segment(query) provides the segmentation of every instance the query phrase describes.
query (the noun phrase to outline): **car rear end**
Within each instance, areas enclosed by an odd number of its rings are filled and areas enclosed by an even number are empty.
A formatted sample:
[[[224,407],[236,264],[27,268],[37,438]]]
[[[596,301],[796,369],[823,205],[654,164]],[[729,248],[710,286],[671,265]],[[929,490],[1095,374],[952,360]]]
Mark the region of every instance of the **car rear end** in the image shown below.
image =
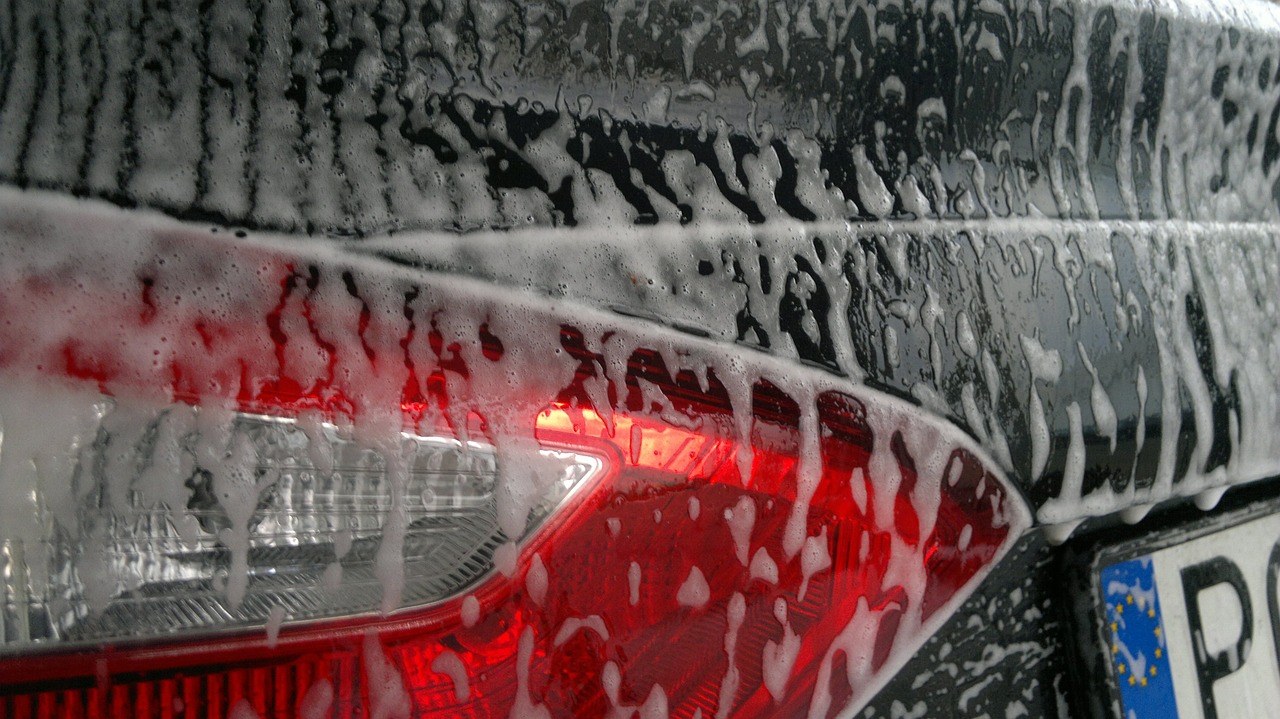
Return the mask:
[[[1265,716],[1279,695],[1273,505],[1280,462],[1280,248],[1276,237],[1280,14],[1268,3],[980,2],[716,4],[346,3],[52,6],[11,3],[0,16],[0,404],[0,715],[17,717],[624,716]]]

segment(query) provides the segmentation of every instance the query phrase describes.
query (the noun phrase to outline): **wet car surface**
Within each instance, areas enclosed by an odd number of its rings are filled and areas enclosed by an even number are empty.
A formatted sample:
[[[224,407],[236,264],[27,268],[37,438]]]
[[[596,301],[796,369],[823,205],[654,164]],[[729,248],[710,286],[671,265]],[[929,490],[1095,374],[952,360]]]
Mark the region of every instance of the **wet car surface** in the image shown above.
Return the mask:
[[[210,229],[310,251],[312,239],[349,261],[473,280],[617,316],[733,354],[759,354],[908,402],[968,435],[1024,498],[1043,530],[1025,533],[967,600],[866,706],[873,716],[1064,716],[1113,708],[1088,698],[1097,683],[1075,611],[1089,590],[1064,579],[1085,550],[1192,522],[1230,487],[1280,476],[1280,311],[1280,249],[1276,236],[1280,101],[1280,14],[1267,2],[811,2],[770,4],[455,3],[48,7],[13,2],[0,9],[0,178],[43,199],[73,196],[180,219],[192,233]],[[1266,482],[1226,491],[1222,512],[1274,494]],[[40,233],[18,208],[3,223],[12,248]]]

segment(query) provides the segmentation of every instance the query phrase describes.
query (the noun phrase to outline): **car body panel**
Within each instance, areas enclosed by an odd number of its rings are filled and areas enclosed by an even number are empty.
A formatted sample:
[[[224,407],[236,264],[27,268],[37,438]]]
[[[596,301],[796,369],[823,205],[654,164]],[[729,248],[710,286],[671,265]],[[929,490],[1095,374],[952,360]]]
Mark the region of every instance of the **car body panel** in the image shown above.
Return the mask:
[[[1082,519],[1104,536],[1162,503],[1193,496],[1210,508],[1226,487],[1280,475],[1280,162],[1280,8],[1263,0],[1120,2],[1024,0],[672,4],[576,2],[175,4],[64,5],[0,2],[0,179],[13,186],[98,199],[289,242],[294,235],[322,235],[333,252],[472,278],[636,317],[745,352],[762,351],[912,400],[970,433],[1022,489],[1051,539],[1064,540]],[[880,714],[911,713],[922,700],[929,716],[994,712],[1064,715],[1072,689],[1055,553],[1040,536],[1031,536],[871,706]],[[1168,508],[1134,532],[1182,518]],[[970,693],[938,670],[950,662]]]
[[[747,9],[509,5],[440,11],[430,7],[251,8],[221,3],[207,14],[148,8],[135,36],[111,31],[142,8],[59,12],[17,3],[6,8],[11,61],[4,65],[1,176],[21,186],[54,188],[253,229],[368,234],[399,230],[382,255],[678,322],[910,395],[968,427],[1022,483],[1045,522],[1059,523],[1276,473],[1270,435],[1279,418],[1280,350],[1274,342],[1280,246],[1265,221],[1276,218],[1275,108],[1280,108],[1280,14],[1270,3],[1060,3],[1020,2],[851,4]],[[519,227],[530,222],[576,229],[438,237],[429,231]],[[1087,455],[1066,470],[1073,439]],[[63,67],[90,73],[47,82]],[[649,91],[670,99],[661,115]]]

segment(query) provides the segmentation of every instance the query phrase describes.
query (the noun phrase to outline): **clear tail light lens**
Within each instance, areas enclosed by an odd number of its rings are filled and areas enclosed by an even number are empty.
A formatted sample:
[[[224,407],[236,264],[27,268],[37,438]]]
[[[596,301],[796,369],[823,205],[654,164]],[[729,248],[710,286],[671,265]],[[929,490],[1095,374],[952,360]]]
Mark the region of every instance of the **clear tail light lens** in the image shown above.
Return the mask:
[[[74,454],[76,484],[88,490],[76,509],[94,514],[75,535],[58,526],[36,547],[10,539],[0,546],[0,560],[7,576],[0,648],[11,653],[29,645],[72,645],[248,627],[381,611],[384,596],[376,560],[392,510],[404,512],[401,561],[406,579],[400,602],[409,605],[433,604],[454,597],[494,569],[494,553],[510,541],[498,525],[496,456],[492,445],[401,433],[405,463],[399,502],[383,455],[346,437],[331,423],[314,422],[305,431],[292,419],[233,413],[228,427],[202,426],[199,408],[178,405],[151,412],[115,409],[111,400],[102,398],[88,414],[102,416]],[[600,473],[603,462],[587,455],[543,448],[537,458],[555,479],[545,485],[528,515],[526,537],[576,488]],[[253,483],[254,503],[240,510],[219,498],[220,485],[239,480]],[[118,504],[110,496],[111,478],[125,471],[139,479]],[[220,459],[211,463],[200,445],[217,433]],[[177,494],[178,512],[166,501]],[[43,581],[32,582],[31,571],[39,571]]]
[[[722,358],[723,348],[621,324],[622,320],[428,275],[343,265],[336,259],[293,260],[287,250],[133,229],[102,272],[69,241],[44,246],[38,259],[16,253],[11,225],[0,277],[0,502],[3,591],[0,646],[0,717],[316,717],[663,716],[680,717],[847,716],[860,707],[949,615],[1030,523],[1024,504],[966,438],[905,403],[764,357]],[[184,297],[229,297],[216,312]]]

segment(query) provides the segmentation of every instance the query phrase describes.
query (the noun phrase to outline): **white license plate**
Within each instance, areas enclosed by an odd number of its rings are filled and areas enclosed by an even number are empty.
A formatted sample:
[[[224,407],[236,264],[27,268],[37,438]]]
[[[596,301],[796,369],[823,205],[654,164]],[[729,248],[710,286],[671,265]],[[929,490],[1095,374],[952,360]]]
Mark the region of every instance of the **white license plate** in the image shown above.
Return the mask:
[[[1126,718],[1176,717],[1183,719],[1280,716],[1280,663],[1277,656],[1280,619],[1276,581],[1280,566],[1280,512],[1253,519],[1202,536],[1102,566],[1098,573],[1103,629],[1111,677],[1119,688],[1120,715]]]

